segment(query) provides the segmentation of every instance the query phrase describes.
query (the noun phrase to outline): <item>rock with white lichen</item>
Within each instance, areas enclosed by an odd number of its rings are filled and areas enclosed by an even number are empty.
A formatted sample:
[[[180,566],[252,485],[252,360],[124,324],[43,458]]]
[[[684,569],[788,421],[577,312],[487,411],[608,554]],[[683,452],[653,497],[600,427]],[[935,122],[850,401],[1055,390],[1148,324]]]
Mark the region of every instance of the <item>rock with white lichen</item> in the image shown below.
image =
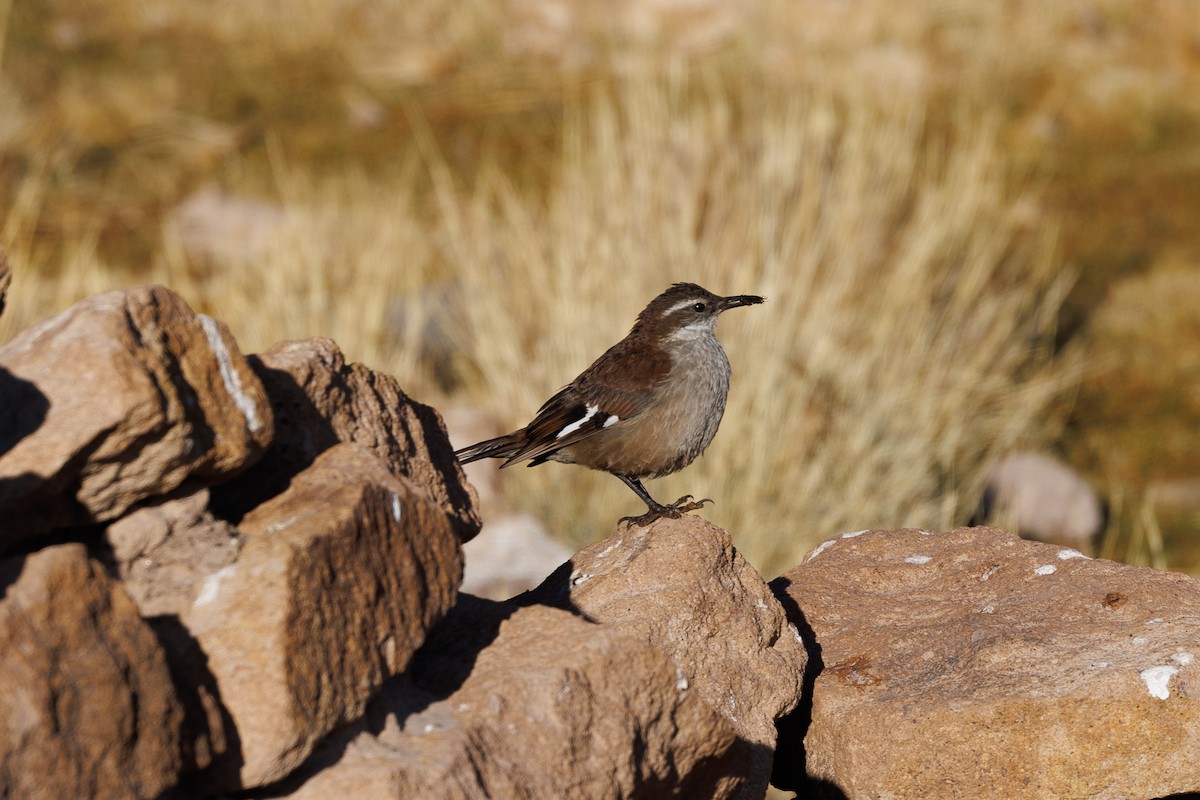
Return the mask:
[[[856,532],[826,541],[772,585],[821,658],[801,708],[782,724],[774,777],[777,785],[812,792],[814,784],[834,785],[847,797],[977,797],[1150,798],[1200,789],[1200,582],[1187,576],[1086,558],[1073,549],[1023,540],[1001,530],[981,527],[942,533],[913,530]]]
[[[85,542],[99,572],[107,574],[145,636],[157,641],[156,657],[176,714],[170,760],[163,759],[155,793],[180,778],[180,798],[261,785],[285,776],[335,727],[356,720],[383,681],[403,671],[429,630],[453,605],[462,573],[461,540],[477,531],[478,515],[436,411],[406,398],[392,377],[344,361],[332,342],[282,348],[282,362],[249,364],[223,323],[195,313],[174,293],[159,286],[99,294],[20,334],[0,351],[0,550],[16,548],[11,564],[39,558],[57,541]],[[101,770],[84,759],[94,750],[113,774],[138,769],[136,742],[124,751],[108,740],[75,741],[99,726],[32,725],[23,711],[13,718],[16,743],[31,736],[43,752],[79,752],[81,770]],[[85,698],[80,714],[115,725],[128,736],[119,697],[27,671],[4,686],[10,697]],[[105,640],[83,636],[51,655],[70,663],[106,663]],[[33,797],[23,787],[45,784],[36,774],[12,774],[0,763],[0,797]],[[215,500],[232,482],[253,503],[231,515]],[[283,481],[271,482],[247,468],[267,455],[286,468]],[[0,583],[0,617],[22,612],[7,580]],[[72,619],[70,604],[54,624],[68,630],[94,625],[85,612]],[[283,411],[287,436],[280,438],[275,408]],[[145,665],[132,663],[121,668],[134,677]],[[72,708],[56,709],[70,723]]]
[[[742,739],[757,746],[746,760],[748,796],[765,790],[771,767],[770,753],[776,742],[775,720],[796,706],[807,659],[803,643],[765,581],[737,550],[729,533],[695,515],[660,519],[645,527],[623,525],[615,534],[580,551],[524,599],[572,610],[597,623],[632,633],[670,654],[696,692],[731,722]]]
[[[25,538],[59,527],[114,519],[144,499],[170,492],[190,477],[217,483],[243,470],[260,456],[273,433],[273,416],[262,385],[240,353],[225,324],[193,312],[179,296],[163,287],[143,287],[96,295],[23,332],[0,349],[0,552]]]

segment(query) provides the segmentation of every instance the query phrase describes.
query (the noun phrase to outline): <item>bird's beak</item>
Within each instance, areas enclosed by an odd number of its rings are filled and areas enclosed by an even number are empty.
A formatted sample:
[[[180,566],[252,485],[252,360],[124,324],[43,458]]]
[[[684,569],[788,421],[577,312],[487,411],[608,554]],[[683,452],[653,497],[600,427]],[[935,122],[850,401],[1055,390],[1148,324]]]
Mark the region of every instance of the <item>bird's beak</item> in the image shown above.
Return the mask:
[[[720,310],[723,311],[736,307],[760,304],[764,302],[764,298],[760,296],[748,295],[737,295],[722,298],[720,304]]]

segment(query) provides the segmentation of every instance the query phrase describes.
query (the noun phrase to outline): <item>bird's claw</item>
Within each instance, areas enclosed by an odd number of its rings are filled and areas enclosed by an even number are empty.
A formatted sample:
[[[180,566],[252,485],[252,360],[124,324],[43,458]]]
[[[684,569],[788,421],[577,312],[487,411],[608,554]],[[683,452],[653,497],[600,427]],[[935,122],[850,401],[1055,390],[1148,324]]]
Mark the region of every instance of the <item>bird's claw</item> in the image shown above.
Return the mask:
[[[706,504],[714,504],[713,500],[709,498],[705,498],[698,500],[694,500],[693,496],[689,494],[682,497],[677,500],[667,508],[673,512],[672,516],[676,517],[688,512],[701,509]]]
[[[619,523],[628,523],[633,526],[643,527],[662,517],[676,519],[689,512],[701,509],[706,504],[715,503],[709,498],[694,500],[691,494],[679,498],[674,503],[667,505],[658,505],[650,507],[647,513],[639,516],[628,516],[620,518]]]

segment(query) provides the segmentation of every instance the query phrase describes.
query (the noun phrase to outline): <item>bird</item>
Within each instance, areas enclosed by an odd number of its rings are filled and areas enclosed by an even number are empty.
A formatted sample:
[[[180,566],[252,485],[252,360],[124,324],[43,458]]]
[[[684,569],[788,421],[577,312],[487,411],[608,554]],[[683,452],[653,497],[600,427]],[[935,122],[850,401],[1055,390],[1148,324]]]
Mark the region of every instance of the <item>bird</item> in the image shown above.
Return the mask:
[[[530,423],[518,430],[455,451],[460,465],[491,457],[503,459],[502,468],[525,462],[531,467],[550,461],[579,465],[610,473],[625,483],[648,507],[645,515],[621,518],[621,522],[642,525],[660,517],[678,517],[713,501],[686,495],[670,504],[661,504],[650,495],[641,481],[673,474],[691,464],[712,442],[724,413],[731,376],[730,363],[714,332],[719,314],[733,308],[763,303],[765,298],[754,295],[719,296],[694,283],[675,283],[655,298],[641,311],[627,336],[607,350],[582,373],[543,404]]]

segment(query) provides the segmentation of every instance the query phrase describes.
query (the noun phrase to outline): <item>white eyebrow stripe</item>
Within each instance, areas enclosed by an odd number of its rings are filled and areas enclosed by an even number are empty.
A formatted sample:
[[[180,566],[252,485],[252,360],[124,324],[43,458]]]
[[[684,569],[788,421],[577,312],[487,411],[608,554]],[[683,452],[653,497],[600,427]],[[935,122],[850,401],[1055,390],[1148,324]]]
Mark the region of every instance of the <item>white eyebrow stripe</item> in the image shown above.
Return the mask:
[[[700,301],[695,298],[684,300],[677,303],[665,311],[662,316],[664,317],[668,316],[681,309],[691,306]]]
[[[564,427],[556,436],[556,440],[560,439],[574,432],[579,429],[596,414],[599,410],[598,406],[592,405],[586,405],[586,414],[578,420]]]

